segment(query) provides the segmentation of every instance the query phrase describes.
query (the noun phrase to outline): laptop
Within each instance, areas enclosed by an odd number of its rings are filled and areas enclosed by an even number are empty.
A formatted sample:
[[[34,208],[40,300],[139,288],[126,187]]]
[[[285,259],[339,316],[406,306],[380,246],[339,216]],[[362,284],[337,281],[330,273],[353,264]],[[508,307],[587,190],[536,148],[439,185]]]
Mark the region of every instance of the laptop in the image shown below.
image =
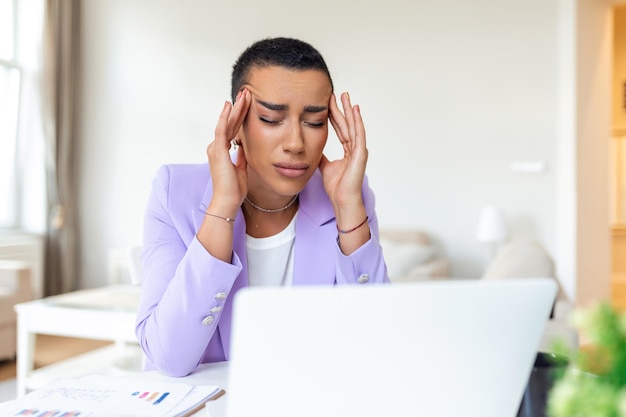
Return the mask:
[[[240,291],[235,299],[229,382],[226,398],[227,417],[371,417],[438,416],[515,417],[534,362],[542,334],[557,292],[557,285],[551,277],[501,280],[463,280],[405,283],[371,286],[263,288],[253,287]]]

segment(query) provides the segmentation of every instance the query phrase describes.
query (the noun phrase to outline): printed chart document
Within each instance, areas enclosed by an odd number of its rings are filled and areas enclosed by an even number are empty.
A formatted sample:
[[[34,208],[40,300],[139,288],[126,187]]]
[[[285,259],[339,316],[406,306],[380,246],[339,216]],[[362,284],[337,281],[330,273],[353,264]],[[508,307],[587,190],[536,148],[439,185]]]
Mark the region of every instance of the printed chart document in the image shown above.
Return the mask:
[[[216,386],[196,386],[182,383],[144,380],[145,379],[124,379],[93,375],[77,379],[60,379],[45,387],[30,393],[25,396],[0,407],[0,415],[10,417],[24,416],[43,417],[180,417],[188,415],[189,411],[206,402],[221,390]]]

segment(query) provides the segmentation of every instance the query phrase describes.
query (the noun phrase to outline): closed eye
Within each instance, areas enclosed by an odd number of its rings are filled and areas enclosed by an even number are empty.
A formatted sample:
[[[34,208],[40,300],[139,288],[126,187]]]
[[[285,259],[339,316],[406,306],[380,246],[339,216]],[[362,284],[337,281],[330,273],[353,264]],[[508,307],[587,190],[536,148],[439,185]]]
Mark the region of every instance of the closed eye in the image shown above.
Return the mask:
[[[265,123],[270,124],[278,124],[282,122],[279,120],[274,120],[268,119],[264,117],[259,117],[259,121],[260,120]]]
[[[311,127],[318,128],[325,126],[326,123],[324,122],[303,122],[307,125]]]

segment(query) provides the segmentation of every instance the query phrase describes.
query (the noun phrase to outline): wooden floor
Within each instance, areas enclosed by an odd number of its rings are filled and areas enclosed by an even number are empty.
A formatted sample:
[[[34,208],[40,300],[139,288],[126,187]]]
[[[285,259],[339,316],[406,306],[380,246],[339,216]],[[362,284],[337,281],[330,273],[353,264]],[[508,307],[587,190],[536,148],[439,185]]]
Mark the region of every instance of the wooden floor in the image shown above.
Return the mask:
[[[111,342],[54,336],[44,335],[37,335],[35,355],[35,369],[76,355],[105,346],[111,343]],[[5,361],[0,361],[0,381],[15,378],[16,374],[16,364],[15,360],[7,360]]]

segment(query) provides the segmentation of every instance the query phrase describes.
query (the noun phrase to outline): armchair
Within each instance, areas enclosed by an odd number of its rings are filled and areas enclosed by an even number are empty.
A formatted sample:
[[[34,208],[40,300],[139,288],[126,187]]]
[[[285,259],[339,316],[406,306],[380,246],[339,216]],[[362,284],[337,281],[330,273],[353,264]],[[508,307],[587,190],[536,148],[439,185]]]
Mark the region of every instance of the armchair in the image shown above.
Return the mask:
[[[15,304],[31,300],[32,296],[31,269],[28,263],[20,261],[10,260],[0,260],[0,360],[5,359],[11,359],[15,358],[16,352],[16,324],[17,318],[14,309]]]

